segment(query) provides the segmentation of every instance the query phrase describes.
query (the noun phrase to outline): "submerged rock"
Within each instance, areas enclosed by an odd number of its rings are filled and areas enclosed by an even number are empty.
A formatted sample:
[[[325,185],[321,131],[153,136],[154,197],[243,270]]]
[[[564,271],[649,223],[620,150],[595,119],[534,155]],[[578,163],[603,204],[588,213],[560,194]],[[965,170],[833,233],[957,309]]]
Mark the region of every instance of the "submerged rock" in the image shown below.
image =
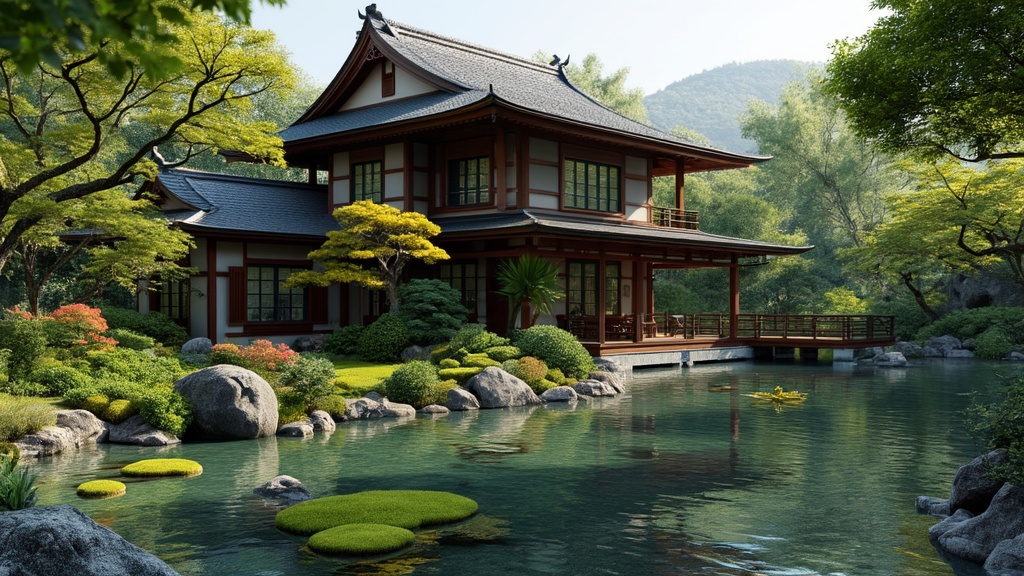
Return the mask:
[[[916,506],[918,513],[931,515],[942,518],[950,516],[950,500],[924,496],[918,496],[916,500]]]
[[[578,402],[579,396],[573,388],[568,386],[559,386],[547,390],[541,394],[540,398],[546,402]]]
[[[253,489],[253,494],[262,498],[277,499],[285,500],[295,502],[307,500],[311,498],[310,492],[300,481],[293,477],[286,475],[279,475],[258,487]]]
[[[277,436],[286,437],[304,438],[311,437],[314,435],[313,425],[307,420],[293,422],[287,423],[281,426],[277,432]]]
[[[354,400],[346,399],[346,408],[343,421],[354,420],[364,420],[391,417],[415,417],[416,410],[410,405],[390,402],[385,398],[376,393],[372,392],[364,397]]]
[[[617,390],[607,383],[597,380],[583,380],[573,385],[572,388],[579,396],[598,397],[615,396],[619,394]]]
[[[309,414],[308,422],[312,425],[314,432],[323,432],[329,434],[333,433],[336,429],[336,424],[334,420],[328,412],[321,410],[315,410]]]
[[[885,352],[874,357],[873,362],[875,366],[884,367],[904,367],[908,364],[906,358],[899,352]]]
[[[139,414],[130,417],[120,424],[109,424],[109,431],[108,442],[113,443],[146,446],[162,446],[180,444],[180,439],[156,428],[146,422]]]

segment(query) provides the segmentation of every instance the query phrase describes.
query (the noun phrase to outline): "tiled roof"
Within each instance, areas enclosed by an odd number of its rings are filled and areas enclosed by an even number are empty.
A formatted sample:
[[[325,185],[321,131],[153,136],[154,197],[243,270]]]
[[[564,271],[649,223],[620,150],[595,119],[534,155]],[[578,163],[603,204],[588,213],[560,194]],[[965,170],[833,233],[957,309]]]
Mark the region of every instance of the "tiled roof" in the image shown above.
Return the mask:
[[[337,229],[338,224],[327,212],[326,188],[322,186],[224,175],[179,168],[160,173],[156,180],[180,200],[196,208],[192,210],[183,209],[164,212],[165,217],[189,227],[223,231],[323,237],[329,230]]]
[[[442,228],[441,240],[445,234],[453,235],[500,230],[506,232],[517,230],[524,232],[545,232],[563,236],[576,236],[586,238],[634,242],[652,246],[690,247],[700,249],[717,249],[749,255],[795,255],[811,250],[810,246],[796,247],[717,235],[699,231],[616,222],[604,222],[574,218],[528,210],[478,216],[440,217],[432,220]]]

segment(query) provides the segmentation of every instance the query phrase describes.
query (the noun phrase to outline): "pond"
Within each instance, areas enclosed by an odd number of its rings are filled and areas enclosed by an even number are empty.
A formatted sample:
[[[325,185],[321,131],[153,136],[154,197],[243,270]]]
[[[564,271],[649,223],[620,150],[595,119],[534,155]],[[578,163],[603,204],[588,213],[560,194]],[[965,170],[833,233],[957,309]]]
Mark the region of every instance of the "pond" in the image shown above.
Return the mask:
[[[955,468],[983,451],[964,431],[959,414],[969,403],[972,388],[991,398],[999,391],[998,375],[1014,371],[1013,365],[975,361],[932,361],[901,369],[804,364],[722,363],[679,369],[638,371],[626,395],[569,408],[563,405],[451,414],[442,418],[345,423],[330,437],[187,444],[163,450],[108,445],[38,462],[40,504],[69,503],[170,564],[183,575],[400,574],[518,575],[524,574],[577,575],[602,574],[953,575],[928,542],[927,527],[935,521],[914,511],[916,495],[946,496]],[[355,561],[321,557],[302,549],[305,539],[281,533],[272,526],[278,508],[250,495],[253,488],[280,473],[298,477],[317,497],[371,489],[426,489],[451,491],[478,500],[481,513],[462,531],[424,531],[413,549],[396,556]],[[182,457],[199,461],[206,468],[202,477],[130,483],[125,497],[96,501],[78,500],[74,487],[87,480],[116,476],[119,466],[148,457]],[[778,386],[810,393],[806,403],[778,408],[744,395]]]

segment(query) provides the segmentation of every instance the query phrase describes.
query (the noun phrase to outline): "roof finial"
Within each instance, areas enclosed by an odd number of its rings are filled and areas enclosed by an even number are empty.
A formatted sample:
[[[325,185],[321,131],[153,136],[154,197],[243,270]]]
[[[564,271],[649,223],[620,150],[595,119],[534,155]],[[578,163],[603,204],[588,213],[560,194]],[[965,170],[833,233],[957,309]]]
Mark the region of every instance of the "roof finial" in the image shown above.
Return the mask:
[[[561,69],[568,65],[571,57],[571,55],[567,57],[563,62],[558,55],[554,55],[548,65],[554,66]]]
[[[380,20],[383,20],[383,16],[381,12],[377,10],[376,3],[374,3],[369,5],[365,8],[366,12],[366,16],[357,10],[357,15],[358,13],[360,19],[373,18]]]

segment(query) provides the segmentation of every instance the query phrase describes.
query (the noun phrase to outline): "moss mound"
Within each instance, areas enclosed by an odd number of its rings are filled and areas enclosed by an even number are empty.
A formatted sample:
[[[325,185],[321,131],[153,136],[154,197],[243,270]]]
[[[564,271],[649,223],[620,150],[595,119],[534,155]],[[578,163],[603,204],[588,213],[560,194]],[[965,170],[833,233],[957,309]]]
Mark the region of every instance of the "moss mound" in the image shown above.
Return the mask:
[[[395,490],[391,491],[368,491],[352,494],[313,499],[292,506],[277,513],[274,526],[286,532],[302,535],[310,535],[343,525],[358,524],[381,524],[409,529],[430,525],[453,522],[470,517],[478,511],[478,504],[469,498],[446,492],[436,491]]]
[[[130,464],[122,468],[120,472],[123,476],[140,477],[183,476],[187,477],[200,475],[203,471],[202,465],[194,461],[185,459],[147,459]]]
[[[388,525],[359,523],[361,524],[347,524],[315,533],[309,538],[308,547],[315,552],[330,554],[359,555],[382,554],[399,550],[408,546],[416,539],[414,533],[407,529]]]
[[[94,498],[98,499],[105,498],[111,498],[121,496],[126,493],[126,487],[123,483],[112,480],[94,480],[83,483],[77,487],[77,496],[84,498]]]

